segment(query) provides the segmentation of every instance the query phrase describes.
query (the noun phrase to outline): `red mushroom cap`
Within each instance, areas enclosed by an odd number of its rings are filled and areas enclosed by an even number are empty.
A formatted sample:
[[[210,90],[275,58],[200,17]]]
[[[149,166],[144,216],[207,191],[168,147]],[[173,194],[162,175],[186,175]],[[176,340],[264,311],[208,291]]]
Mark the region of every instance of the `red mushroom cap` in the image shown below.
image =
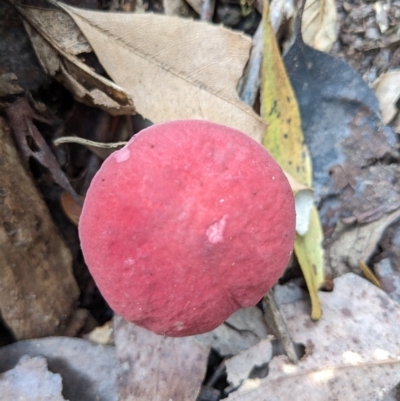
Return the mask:
[[[84,258],[101,292],[113,310],[128,320],[157,333],[170,336],[186,336],[210,331],[219,325],[238,309],[256,304],[281,276],[291,255],[295,236],[295,212],[293,195],[288,182],[279,166],[265,149],[248,136],[234,129],[201,120],[183,120],[154,125],[134,136],[126,146],[109,157],[94,178],[88,191],[79,223],[79,231]]]

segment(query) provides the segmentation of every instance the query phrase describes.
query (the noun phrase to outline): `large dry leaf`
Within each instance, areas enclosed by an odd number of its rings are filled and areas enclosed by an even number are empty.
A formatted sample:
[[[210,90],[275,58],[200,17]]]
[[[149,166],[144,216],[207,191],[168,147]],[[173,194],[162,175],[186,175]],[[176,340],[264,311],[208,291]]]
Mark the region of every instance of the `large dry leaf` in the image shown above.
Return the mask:
[[[293,340],[306,346],[306,354],[298,365],[291,365],[285,356],[274,357],[269,365],[269,375],[263,379],[249,379],[244,382],[239,390],[229,396],[228,401],[292,401],[294,396],[296,401],[354,400],[362,401],[383,400],[386,394],[400,382],[400,327],[398,323],[400,316],[400,306],[381,290],[365,280],[353,274],[348,274],[335,280],[335,290],[331,293],[321,293],[320,297],[324,311],[323,317],[316,323],[310,322],[308,314],[309,304],[301,301],[294,304],[281,306],[281,310],[285,318]]]
[[[118,316],[114,317],[114,330],[117,355],[124,371],[119,375],[119,401],[160,401],[175,400],[196,401],[206,370],[209,348],[198,343],[193,337],[172,338],[158,335],[125,320]]]
[[[116,83],[128,91],[132,96],[138,112],[154,123],[177,119],[205,119],[241,130],[260,142],[267,126],[250,107],[240,101],[236,88],[249,56],[251,41],[248,37],[221,27],[201,22],[154,14],[133,14],[96,12],[69,7],[60,3],[63,8],[71,15],[88,40],[106,71]]]

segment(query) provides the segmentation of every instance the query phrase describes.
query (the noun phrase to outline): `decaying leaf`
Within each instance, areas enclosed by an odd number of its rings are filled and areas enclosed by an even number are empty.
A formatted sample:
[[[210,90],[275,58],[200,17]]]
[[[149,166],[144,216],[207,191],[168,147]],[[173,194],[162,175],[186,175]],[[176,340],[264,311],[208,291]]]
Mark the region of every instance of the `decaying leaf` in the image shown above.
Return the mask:
[[[1,34],[0,47],[0,92],[1,96],[20,93],[24,91],[34,90],[41,86],[46,80],[46,76],[37,59],[24,29],[23,23],[17,11],[6,1],[0,2],[0,30]]]
[[[372,84],[372,88],[379,101],[380,109],[382,113],[382,122],[386,124],[390,123],[395,117],[398,114],[399,110],[397,103],[400,97],[400,70],[394,70],[386,73],[382,75]]]
[[[41,401],[45,400],[58,401],[65,401],[62,395],[62,380],[60,375],[52,373],[47,369],[47,364],[45,359],[41,357],[35,357],[33,358],[25,357],[12,369],[0,375],[0,394],[2,400],[20,400]]]
[[[60,200],[62,208],[65,214],[71,222],[77,226],[79,222],[79,218],[82,210],[82,203],[78,203],[68,192],[63,192],[60,197]]]
[[[138,112],[154,123],[177,119],[197,118],[205,119],[241,130],[260,142],[266,126],[250,107],[242,103],[237,93],[236,88],[248,58],[251,45],[251,41],[248,37],[221,27],[201,22],[154,14],[103,13],[79,9],[60,4],[73,18],[88,40],[106,71],[117,84],[122,86],[132,95]],[[148,26],[153,27],[149,35]]]
[[[29,104],[26,98],[20,98],[4,109],[10,122],[16,142],[23,157],[27,163],[32,156],[38,163],[47,168],[53,179],[59,186],[69,193],[79,202],[81,201],[65,175],[50,148],[34,123],[34,120],[51,125],[51,121],[48,121],[33,110]]]
[[[36,357],[42,357],[46,359],[50,371],[62,377],[62,393],[67,401],[97,401],[101,400],[112,401],[117,401],[117,375],[120,369],[115,353],[115,347],[94,344],[89,341],[76,338],[58,337],[48,337],[43,339],[22,341],[0,348],[0,372],[4,372],[15,367],[23,356]],[[24,384],[29,385],[29,381],[25,379]],[[4,398],[13,401],[18,398]],[[42,396],[41,401],[48,400]],[[25,400],[32,400],[28,396]]]
[[[269,364],[269,372],[266,378],[245,380],[240,388],[228,397],[228,401],[265,401],[269,400],[288,401],[295,399],[299,401],[317,401],[354,399],[362,401],[381,400],[400,382],[400,327],[398,323],[400,316],[400,306],[381,290],[365,280],[353,274],[347,274],[335,280],[335,290],[330,293],[320,293],[324,314],[318,322],[314,323],[309,322],[307,302],[299,302],[289,305],[282,305],[281,309],[294,340],[305,345],[305,355],[298,365],[289,364],[285,356],[274,357]]]
[[[400,187],[397,183],[400,172],[398,165],[385,161],[392,157],[396,158],[397,139],[390,129],[381,125],[377,99],[356,71],[343,61],[309,47],[298,36],[284,58],[289,75],[298,100],[302,118],[303,132],[313,160],[313,184],[323,226],[329,237],[325,244],[328,263],[334,275],[342,274],[349,270],[359,272],[358,259],[368,261],[382,234],[381,228],[387,227],[389,221],[393,221],[391,215],[400,205]]]
[[[3,73],[5,74],[0,74],[0,96],[4,96],[17,94],[25,92],[23,88],[17,84],[18,77],[13,73]]]
[[[245,379],[249,378],[254,370],[268,364],[272,358],[273,354],[273,347],[271,342],[269,339],[265,339],[247,350],[233,357],[226,360],[227,379],[229,383],[235,387],[239,386]]]
[[[394,300],[400,303],[400,273],[397,269],[396,270],[397,266],[393,266],[389,258],[387,258],[380,261],[374,265],[375,271],[383,290]]]
[[[0,310],[2,319],[17,339],[48,336],[62,333],[67,325],[79,296],[79,290],[72,271],[72,257],[69,249],[65,244],[54,224],[46,205],[30,176],[25,170],[12,140],[10,131],[4,119],[0,119],[0,276]],[[25,113],[16,113],[20,123],[25,124]]]
[[[116,115],[134,114],[135,111],[131,97],[122,89],[109,80],[96,73],[75,55],[92,50],[70,17],[61,10],[40,10],[30,7],[15,4],[16,9],[24,16],[24,26],[30,38],[38,59],[46,72],[65,85],[71,92],[77,100],[89,105],[99,107],[111,114]]]
[[[335,230],[327,244],[327,255],[332,272],[334,276],[339,276],[350,271],[360,274],[360,269],[358,263],[359,260],[369,260],[375,249],[383,233],[387,227],[400,217],[400,209],[393,212],[383,215],[380,219],[366,224],[354,224],[350,226],[341,223],[336,226]]]
[[[336,30],[337,17],[336,4],[334,0],[306,0],[302,21],[302,34],[304,42],[318,50],[329,52],[337,38],[337,28]]]
[[[301,125],[300,115],[295,96],[286,72],[269,19],[269,7],[268,2],[264,2],[263,22],[264,46],[262,70],[261,101],[261,115],[268,123],[268,129],[265,134],[262,142],[282,167],[286,171],[302,184],[311,186],[312,178],[312,172],[311,159],[304,141]],[[315,207],[309,202],[310,212],[305,215],[310,217],[309,222],[301,232],[303,235],[297,234],[295,244],[295,252],[307,283],[312,301],[312,310],[311,315],[314,320],[320,318],[322,312],[320,308],[317,292],[324,279],[324,262],[322,245],[323,235],[318,213]]]
[[[267,338],[268,335],[267,328],[264,322],[261,310],[256,307],[250,307],[241,309],[233,314],[221,325],[210,332],[194,336],[202,344],[213,348],[222,356],[235,355],[249,348]]]
[[[313,185],[315,196],[321,210],[321,219],[325,230],[331,229],[340,219],[357,213],[371,211],[379,207],[384,211],[399,201],[398,189],[393,188],[393,177],[397,175],[395,166],[388,166],[375,162],[392,153],[397,143],[396,138],[387,127],[380,127],[378,100],[356,71],[343,61],[311,48],[304,43],[299,35],[283,58],[297,98],[302,118],[302,125],[305,141],[310,151],[313,163]],[[362,181],[365,185],[356,185]],[[367,183],[374,183],[375,187]]]
[[[196,401],[206,370],[209,348],[198,343],[193,337],[172,338],[158,335],[131,323],[118,316],[114,316],[114,331],[117,356],[122,366],[123,370],[118,379],[119,387],[119,399],[126,401],[156,401],[175,400]]]

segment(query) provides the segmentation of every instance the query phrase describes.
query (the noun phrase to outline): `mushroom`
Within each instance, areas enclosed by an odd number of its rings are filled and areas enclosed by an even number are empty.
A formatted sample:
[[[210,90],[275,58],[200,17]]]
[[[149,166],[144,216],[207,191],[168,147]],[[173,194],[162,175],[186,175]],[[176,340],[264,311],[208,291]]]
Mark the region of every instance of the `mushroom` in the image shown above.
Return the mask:
[[[284,173],[268,152],[250,137],[232,128],[201,120],[182,120],[153,125],[134,136],[126,146],[109,157],[95,176],[87,193],[79,223],[79,232],[84,258],[102,294],[113,310],[128,320],[159,334],[178,337],[203,333],[214,329],[238,309],[256,304],[281,276],[291,255],[295,236],[295,210],[292,192]]]

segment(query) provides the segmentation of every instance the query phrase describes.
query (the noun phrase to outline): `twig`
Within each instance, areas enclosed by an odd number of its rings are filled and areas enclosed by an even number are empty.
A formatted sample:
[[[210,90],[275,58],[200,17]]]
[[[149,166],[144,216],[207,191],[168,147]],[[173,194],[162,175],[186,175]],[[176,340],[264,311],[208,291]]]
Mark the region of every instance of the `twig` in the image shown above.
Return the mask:
[[[242,81],[239,88],[239,95],[242,101],[248,105],[252,107],[254,104],[257,97],[260,85],[260,75],[262,60],[262,24],[261,21],[253,38],[253,42],[249,61],[246,67]]]
[[[280,311],[274,297],[273,288],[264,296],[265,305],[270,318],[271,318],[279,335],[281,341],[286,355],[293,364],[297,364],[299,360],[292,340]]]
[[[216,0],[203,0],[200,17],[201,20],[206,21],[211,21],[213,17],[215,8]]]

